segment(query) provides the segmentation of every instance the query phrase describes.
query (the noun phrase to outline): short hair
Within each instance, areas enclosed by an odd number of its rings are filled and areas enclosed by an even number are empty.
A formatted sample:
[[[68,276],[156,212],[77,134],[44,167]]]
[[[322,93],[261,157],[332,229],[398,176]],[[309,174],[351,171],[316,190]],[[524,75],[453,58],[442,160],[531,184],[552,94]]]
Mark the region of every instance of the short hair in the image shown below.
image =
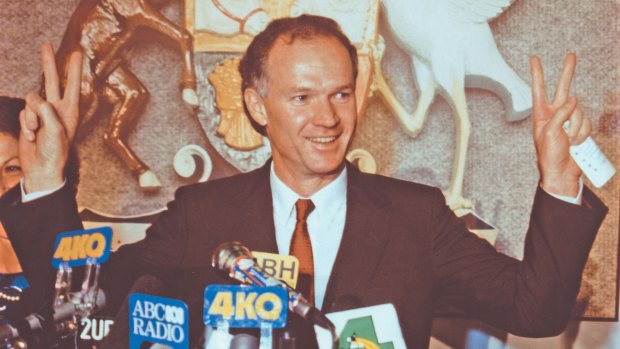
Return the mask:
[[[20,129],[19,117],[20,111],[24,109],[25,105],[25,101],[22,99],[3,96],[0,96],[0,132],[9,134],[18,140]]]
[[[308,40],[318,37],[335,38],[347,51],[351,60],[354,80],[357,78],[358,68],[357,50],[340,28],[339,24],[333,19],[320,16],[304,14],[298,17],[290,17],[273,20],[260,34],[256,35],[248,47],[239,64],[239,70],[242,80],[241,92],[244,93],[247,88],[253,87],[264,97],[267,93],[265,69],[269,54],[278,38],[287,37],[288,44],[292,44],[297,39]],[[244,99],[244,110],[254,129],[262,135],[266,136],[265,127],[255,122],[251,116]]]

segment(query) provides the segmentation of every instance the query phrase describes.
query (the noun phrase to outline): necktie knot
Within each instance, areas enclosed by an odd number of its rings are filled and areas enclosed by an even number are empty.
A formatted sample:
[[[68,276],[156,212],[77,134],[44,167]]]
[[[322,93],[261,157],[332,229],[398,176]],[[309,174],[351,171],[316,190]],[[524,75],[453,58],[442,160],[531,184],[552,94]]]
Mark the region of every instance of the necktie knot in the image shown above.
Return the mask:
[[[314,209],[315,207],[311,199],[298,199],[295,205],[296,207],[296,216],[297,222],[305,222],[310,214]]]

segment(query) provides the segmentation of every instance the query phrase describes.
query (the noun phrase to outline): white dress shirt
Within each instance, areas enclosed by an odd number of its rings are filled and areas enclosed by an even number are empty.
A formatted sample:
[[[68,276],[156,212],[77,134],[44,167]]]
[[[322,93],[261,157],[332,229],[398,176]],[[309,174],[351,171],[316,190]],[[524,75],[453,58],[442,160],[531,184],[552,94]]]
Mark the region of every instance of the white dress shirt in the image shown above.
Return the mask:
[[[274,219],[276,238],[279,254],[288,255],[291,241],[296,221],[296,211],[295,204],[298,199],[311,199],[315,207],[308,217],[307,222],[313,252],[314,272],[315,304],[317,308],[321,309],[332,268],[334,264],[343,234],[346,214],[347,172],[346,167],[335,180],[324,187],[308,198],[303,197],[296,193],[280,180],[275,173],[272,164],[270,178],[270,183],[272,192]]]

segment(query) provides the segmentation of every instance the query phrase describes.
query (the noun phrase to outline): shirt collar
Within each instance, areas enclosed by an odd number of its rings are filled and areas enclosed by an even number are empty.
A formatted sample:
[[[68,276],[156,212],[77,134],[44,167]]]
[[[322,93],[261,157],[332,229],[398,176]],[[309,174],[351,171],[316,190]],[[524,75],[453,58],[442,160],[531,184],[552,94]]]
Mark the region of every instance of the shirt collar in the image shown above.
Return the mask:
[[[311,215],[316,214],[321,222],[330,223],[338,209],[346,201],[347,183],[347,168],[345,166],[337,178],[333,181],[309,197],[313,202],[315,209]],[[270,173],[270,180],[274,210],[274,219],[277,221],[284,221],[292,215],[297,200],[304,197],[299,195],[278,178],[275,172],[273,163],[272,161]]]

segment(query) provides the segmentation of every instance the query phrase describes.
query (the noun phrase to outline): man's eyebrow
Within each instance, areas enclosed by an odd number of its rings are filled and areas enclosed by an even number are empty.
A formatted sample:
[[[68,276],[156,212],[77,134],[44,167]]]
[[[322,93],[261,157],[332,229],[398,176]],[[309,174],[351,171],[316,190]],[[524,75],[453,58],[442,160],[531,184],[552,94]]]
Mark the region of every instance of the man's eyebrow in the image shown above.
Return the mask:
[[[295,93],[304,92],[309,92],[314,90],[313,88],[306,86],[300,85],[302,86],[296,86],[291,89],[291,91]]]
[[[355,84],[353,83],[349,83],[345,84],[336,88],[336,90],[355,89],[354,88]]]
[[[309,92],[314,91],[320,89],[310,87],[308,86],[301,85],[291,88],[292,93]],[[347,83],[333,88],[334,91],[340,91],[348,89],[354,89],[354,84],[350,83]]]
[[[345,90],[349,90],[354,91],[355,87],[354,89],[355,84],[347,83],[333,88],[334,93],[338,93],[343,91]]]

